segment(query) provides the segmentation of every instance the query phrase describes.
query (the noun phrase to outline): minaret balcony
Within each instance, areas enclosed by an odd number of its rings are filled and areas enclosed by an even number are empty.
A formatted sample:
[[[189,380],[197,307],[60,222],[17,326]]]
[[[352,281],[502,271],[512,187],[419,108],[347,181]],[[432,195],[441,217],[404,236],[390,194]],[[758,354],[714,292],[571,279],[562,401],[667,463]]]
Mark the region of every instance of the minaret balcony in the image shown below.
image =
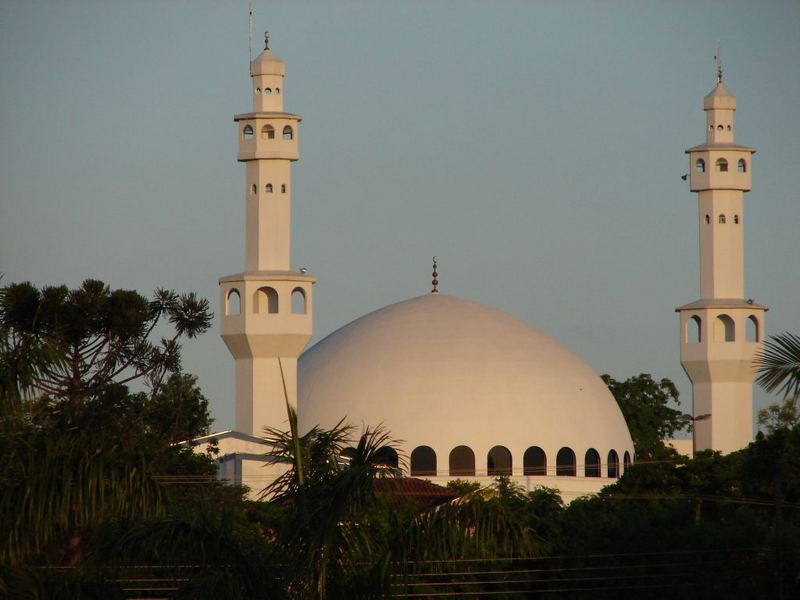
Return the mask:
[[[298,136],[300,117],[286,113],[249,113],[244,115],[237,115],[235,119],[239,125],[239,147],[237,155],[237,161],[249,161],[263,159],[279,159],[295,161],[299,159]]]
[[[751,190],[751,160],[754,150],[741,146],[726,144],[708,144],[687,150],[690,158],[690,190],[696,192],[714,189],[728,189],[746,191]]]

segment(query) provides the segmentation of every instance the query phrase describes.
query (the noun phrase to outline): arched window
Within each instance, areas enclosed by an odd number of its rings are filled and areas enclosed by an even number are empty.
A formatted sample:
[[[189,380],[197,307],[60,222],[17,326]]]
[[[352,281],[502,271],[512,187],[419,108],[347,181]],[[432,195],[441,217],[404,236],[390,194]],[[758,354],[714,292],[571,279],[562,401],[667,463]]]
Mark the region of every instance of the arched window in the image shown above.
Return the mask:
[[[728,162],[727,160],[723,158],[719,158],[716,162],[716,166],[718,171],[723,172],[727,172],[728,170]]]
[[[490,476],[510,476],[512,473],[512,456],[510,451],[503,446],[494,446],[489,452],[487,456],[487,474]]]
[[[706,214],[705,217],[705,223],[709,225],[711,220],[710,215]]]
[[[534,446],[528,448],[525,452],[523,458],[523,474],[527,476],[543,476],[547,474],[547,465],[545,452],[539,446]]]
[[[739,159],[737,164],[738,172],[740,173],[744,173],[747,171],[747,167],[746,162],[744,159]]]
[[[261,132],[261,139],[275,139],[275,130],[271,125],[267,124],[262,127]]]
[[[273,191],[273,186],[271,183],[267,183],[265,186],[265,192],[268,193],[272,193]]]
[[[686,327],[687,325],[686,340],[687,343],[700,343],[702,340],[702,319],[697,315],[693,315],[687,320]]]
[[[225,311],[227,315],[237,315],[241,314],[241,299],[238,290],[234,288],[229,291],[226,298],[226,311]]]
[[[732,318],[727,315],[723,314],[716,317],[714,324],[714,342],[731,342],[735,341],[735,324]]]
[[[724,214],[720,214],[718,217],[718,223],[721,224],[725,224],[726,222],[726,217]]]
[[[449,459],[449,476],[475,476],[475,458],[474,453],[469,447],[461,445],[456,447],[450,452]]]
[[[277,314],[279,311],[279,299],[277,291],[271,287],[262,287],[256,291],[254,299],[254,312],[260,314],[268,313],[269,314]]]
[[[272,93],[272,89],[270,88],[264,88],[264,94],[269,95],[273,94]]]
[[[626,472],[630,466],[631,464],[631,457],[628,451],[625,451],[623,458],[623,464],[624,472]]]
[[[242,131],[242,135],[244,140],[252,140],[254,135],[254,131],[252,126],[248,124],[249,125],[245,125]]]
[[[257,95],[261,94],[261,88],[256,88],[255,93]]]
[[[275,88],[275,92],[276,94],[280,94],[280,88]]]
[[[435,451],[430,446],[419,446],[412,451],[410,458],[410,472],[411,476],[437,476],[437,459]]]
[[[704,173],[705,171],[705,161],[701,158],[697,159],[697,160],[695,164],[695,168],[696,172],[700,173]]]
[[[607,476],[610,478],[618,478],[620,474],[619,473],[619,460],[618,455],[615,450],[610,450],[608,454],[607,461]]]
[[[292,314],[306,314],[306,296],[305,292],[302,288],[298,287],[293,290],[291,295],[292,307]]]
[[[585,477],[601,477],[601,462],[599,453],[595,449],[591,448],[585,452],[584,465]]]
[[[717,131],[722,131],[724,130],[724,126],[721,124],[717,125]]]
[[[286,184],[281,184],[281,193],[286,193]]]
[[[287,125],[283,129],[283,139],[286,140],[292,140],[293,138],[293,131],[291,127]]]
[[[567,447],[563,447],[558,451],[556,462],[556,475],[563,476],[576,476],[576,459],[574,451]]]
[[[398,468],[399,464],[399,460],[397,452],[395,449],[388,446],[382,446],[376,454],[375,459],[375,463],[385,467]]]
[[[757,318],[753,314],[747,318],[746,339],[749,342],[759,342],[760,338],[759,323]]]
[[[739,224],[740,222],[739,215],[737,214],[738,215],[734,215],[734,224]]]
[[[252,184],[251,189],[251,194],[255,195],[256,193],[257,195],[257,186],[256,184]]]

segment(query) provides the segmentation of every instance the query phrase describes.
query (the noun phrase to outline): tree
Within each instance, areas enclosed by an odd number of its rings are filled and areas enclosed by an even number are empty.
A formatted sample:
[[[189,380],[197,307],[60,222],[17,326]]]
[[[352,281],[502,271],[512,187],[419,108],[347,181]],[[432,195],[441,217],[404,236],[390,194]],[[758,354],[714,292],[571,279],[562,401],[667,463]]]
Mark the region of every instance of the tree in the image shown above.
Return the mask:
[[[800,395],[800,336],[786,332],[768,338],[764,343],[763,348],[755,355],[755,363],[758,375],[756,382],[768,392],[780,391],[785,398],[793,398]]]
[[[643,373],[620,382],[605,374],[601,377],[617,401],[624,416],[633,440],[636,453],[641,457],[651,457],[664,451],[663,439],[670,437],[676,432],[691,427],[691,417],[669,406],[671,402],[679,405],[679,393],[673,382],[666,378],[656,381],[648,374]]]

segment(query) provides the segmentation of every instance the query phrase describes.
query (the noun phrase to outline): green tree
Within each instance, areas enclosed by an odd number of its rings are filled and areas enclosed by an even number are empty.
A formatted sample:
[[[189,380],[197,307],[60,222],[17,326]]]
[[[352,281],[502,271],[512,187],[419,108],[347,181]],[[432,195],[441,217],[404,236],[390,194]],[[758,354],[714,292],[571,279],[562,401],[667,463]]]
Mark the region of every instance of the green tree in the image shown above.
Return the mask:
[[[786,332],[768,338],[764,343],[763,348],[755,355],[755,363],[758,375],[756,382],[768,392],[773,392],[777,391],[783,394],[784,398],[794,398],[800,395],[800,336]]]
[[[676,409],[670,407],[670,404],[680,404],[679,393],[673,382],[666,378],[656,381],[648,374],[643,373],[620,382],[605,374],[601,377],[617,401],[624,416],[633,440],[635,449],[640,458],[654,457],[664,452],[665,447],[662,441],[677,432],[689,428],[691,424],[691,417]]]

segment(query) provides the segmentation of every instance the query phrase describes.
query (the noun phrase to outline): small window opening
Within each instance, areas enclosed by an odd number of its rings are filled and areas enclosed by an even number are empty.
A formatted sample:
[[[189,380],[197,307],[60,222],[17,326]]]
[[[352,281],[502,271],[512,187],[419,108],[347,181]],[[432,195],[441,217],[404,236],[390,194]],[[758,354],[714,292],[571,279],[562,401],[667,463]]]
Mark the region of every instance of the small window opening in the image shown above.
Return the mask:
[[[412,451],[410,458],[410,472],[411,476],[437,476],[437,459],[435,451],[430,446],[419,446]]]
[[[271,95],[272,93],[272,89],[270,88],[264,88],[264,94],[267,95]]]
[[[547,466],[546,455],[542,448],[536,446],[528,447],[523,456],[523,474],[527,476],[545,476],[547,473]]]
[[[283,129],[283,139],[286,140],[292,140],[293,138],[293,131],[291,127],[286,125]]]
[[[727,130],[730,131],[732,130],[732,126],[731,125],[727,125]]]
[[[710,215],[706,214],[705,217],[705,222],[706,224],[710,224],[711,220]]]
[[[739,224],[740,222],[738,213],[737,215],[734,215],[734,224]]]
[[[275,133],[274,128],[270,125],[264,125],[261,130],[261,139],[275,139]]]
[[[724,126],[721,124],[720,123],[717,127],[718,132],[719,131],[723,131],[724,130]]]
[[[510,451],[506,448],[502,446],[494,446],[489,452],[487,456],[487,472],[488,476],[510,476],[512,473],[512,456]]]
[[[601,477],[601,462],[599,453],[595,449],[591,448],[586,451],[585,456],[584,465],[585,477]]]
[[[449,459],[449,476],[475,476],[475,458],[474,453],[469,447],[461,445],[456,447],[450,452]]]
[[[619,460],[618,455],[615,450],[611,450],[608,454],[607,461],[607,476],[610,478],[619,478]]]
[[[275,92],[276,94],[280,94],[280,88],[275,88]]]
[[[306,314],[306,296],[305,292],[302,288],[298,287],[293,290],[291,295],[292,305],[292,314]]]
[[[721,224],[726,224],[726,217],[724,214],[720,214],[718,217],[718,223]]]
[[[268,193],[272,193],[273,191],[273,187],[271,183],[267,183],[265,187],[265,192]]]
[[[281,193],[286,193],[286,184],[282,184],[281,187]]]
[[[629,468],[631,464],[631,457],[628,451],[627,450],[624,454],[623,459],[623,463],[624,471],[626,472]]]
[[[241,300],[240,295],[237,289],[231,289],[228,293],[226,299],[226,315],[241,315]]]
[[[721,172],[727,172],[728,170],[728,162],[727,160],[723,158],[719,158],[716,162],[717,170]]]
[[[760,342],[760,336],[758,319],[754,315],[750,315],[747,320],[746,339],[749,342]]]
[[[257,186],[256,184],[252,184],[251,188],[251,192],[254,196],[257,192]]]
[[[277,314],[279,311],[279,297],[277,291],[271,287],[262,287],[255,292],[254,312],[258,314]]]
[[[705,172],[705,161],[702,159],[697,159],[695,166],[696,172],[701,173]]]
[[[556,475],[563,476],[576,476],[576,460],[574,451],[568,447],[564,447],[559,450],[556,460],[557,461],[556,468]]]
[[[715,342],[735,342],[735,324],[733,320],[730,316],[724,314],[719,316],[715,319],[714,328],[714,338]]]
[[[687,324],[686,343],[700,343],[702,340],[702,320],[698,315],[694,315],[687,320]]]
[[[738,172],[740,173],[744,173],[747,171],[747,167],[746,162],[744,159],[739,159],[737,164]]]
[[[255,93],[258,94],[256,95],[261,94],[261,88],[256,88]]]
[[[252,140],[254,135],[254,131],[252,126],[251,125],[247,125],[243,128],[242,133],[244,141],[245,140]]]

